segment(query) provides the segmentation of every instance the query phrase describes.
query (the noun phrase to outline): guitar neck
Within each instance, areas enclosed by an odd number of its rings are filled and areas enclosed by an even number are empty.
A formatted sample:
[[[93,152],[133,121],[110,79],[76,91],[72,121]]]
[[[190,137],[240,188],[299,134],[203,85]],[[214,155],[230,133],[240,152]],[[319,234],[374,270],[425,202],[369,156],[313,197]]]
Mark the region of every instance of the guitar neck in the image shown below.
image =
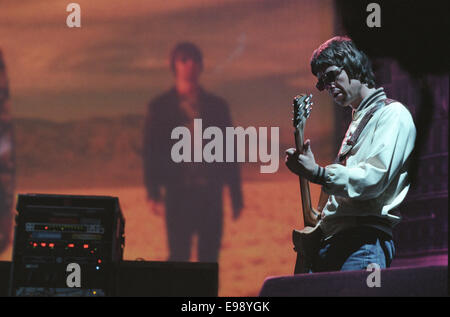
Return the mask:
[[[313,210],[311,200],[309,181],[303,177],[299,176],[299,181],[302,206],[304,225],[307,226],[313,226],[313,227],[317,224],[318,220],[318,214]],[[303,132],[296,129],[295,134],[295,138],[296,148],[298,153],[303,154],[304,150],[303,143],[304,143],[303,136]]]

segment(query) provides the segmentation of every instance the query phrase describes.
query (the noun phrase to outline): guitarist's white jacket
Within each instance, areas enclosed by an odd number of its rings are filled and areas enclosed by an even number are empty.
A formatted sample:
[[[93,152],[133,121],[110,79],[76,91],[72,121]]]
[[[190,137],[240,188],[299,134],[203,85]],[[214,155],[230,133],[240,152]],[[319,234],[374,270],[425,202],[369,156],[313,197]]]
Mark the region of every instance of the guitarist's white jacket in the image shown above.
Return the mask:
[[[320,226],[326,237],[330,236],[344,229],[355,226],[366,225],[377,228],[391,235],[393,226],[400,221],[400,215],[394,210],[404,199],[410,187],[407,169],[408,162],[415,143],[416,131],[412,116],[407,108],[399,102],[393,102],[376,111],[363,130],[354,146],[349,149],[346,143],[354,132],[366,112],[378,102],[386,98],[383,88],[378,88],[375,92],[363,100],[357,110],[353,110],[353,117],[345,136],[339,154],[349,151],[343,164],[332,164],[325,167],[323,190],[330,195],[328,201],[323,210],[323,216]]]

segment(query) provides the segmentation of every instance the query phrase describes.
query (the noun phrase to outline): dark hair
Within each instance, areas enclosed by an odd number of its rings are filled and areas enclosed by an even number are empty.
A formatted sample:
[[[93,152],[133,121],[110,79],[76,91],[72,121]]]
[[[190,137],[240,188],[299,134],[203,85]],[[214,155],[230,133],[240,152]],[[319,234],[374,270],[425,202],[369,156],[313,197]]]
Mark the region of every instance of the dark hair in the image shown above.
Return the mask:
[[[188,42],[184,42],[177,44],[173,49],[170,55],[170,64],[171,68],[175,73],[175,59],[181,56],[184,57],[192,59],[202,67],[203,67],[203,59],[202,54],[200,50],[195,44]]]
[[[350,79],[356,79],[363,83],[367,84],[369,88],[375,87],[375,76],[369,59],[365,53],[359,50],[351,40],[351,39],[345,36],[337,36],[328,40],[321,45],[313,52],[310,63],[312,72],[316,77],[318,72],[322,72],[330,66],[343,67],[348,75]]]

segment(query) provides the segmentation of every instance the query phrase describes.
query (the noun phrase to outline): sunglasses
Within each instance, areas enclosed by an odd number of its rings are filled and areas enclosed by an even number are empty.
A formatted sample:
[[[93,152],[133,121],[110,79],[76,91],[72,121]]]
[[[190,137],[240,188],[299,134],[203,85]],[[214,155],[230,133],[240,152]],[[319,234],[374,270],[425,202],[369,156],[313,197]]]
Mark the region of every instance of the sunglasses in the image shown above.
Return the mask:
[[[323,91],[327,85],[329,85],[336,80],[337,76],[342,72],[343,68],[344,67],[339,67],[338,69],[332,70],[327,72],[320,77],[317,82],[316,87],[319,91]]]

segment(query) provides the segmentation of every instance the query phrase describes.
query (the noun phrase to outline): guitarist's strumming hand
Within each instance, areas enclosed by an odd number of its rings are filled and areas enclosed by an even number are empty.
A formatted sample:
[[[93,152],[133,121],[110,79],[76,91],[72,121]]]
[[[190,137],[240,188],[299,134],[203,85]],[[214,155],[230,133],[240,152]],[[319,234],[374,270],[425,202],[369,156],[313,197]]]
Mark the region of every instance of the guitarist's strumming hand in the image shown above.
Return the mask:
[[[291,148],[286,151],[285,163],[291,172],[307,179],[312,182],[317,183],[316,178],[323,168],[318,165],[315,161],[314,155],[311,150],[310,141],[309,139],[304,142],[304,151],[302,155],[298,153],[295,148]]]

